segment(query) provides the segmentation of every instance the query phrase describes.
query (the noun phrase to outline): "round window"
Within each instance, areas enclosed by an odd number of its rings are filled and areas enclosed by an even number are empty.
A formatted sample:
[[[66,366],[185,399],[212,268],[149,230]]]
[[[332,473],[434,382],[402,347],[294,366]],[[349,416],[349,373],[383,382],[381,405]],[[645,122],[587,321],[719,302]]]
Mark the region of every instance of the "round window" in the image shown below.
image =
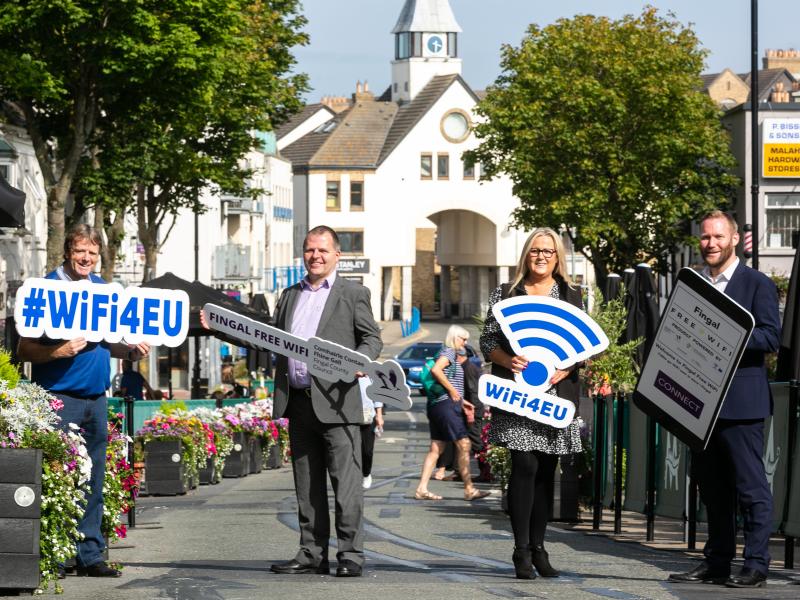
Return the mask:
[[[456,110],[448,113],[443,117],[441,126],[444,137],[450,141],[456,143],[464,141],[469,135],[471,125],[467,114],[460,110]]]

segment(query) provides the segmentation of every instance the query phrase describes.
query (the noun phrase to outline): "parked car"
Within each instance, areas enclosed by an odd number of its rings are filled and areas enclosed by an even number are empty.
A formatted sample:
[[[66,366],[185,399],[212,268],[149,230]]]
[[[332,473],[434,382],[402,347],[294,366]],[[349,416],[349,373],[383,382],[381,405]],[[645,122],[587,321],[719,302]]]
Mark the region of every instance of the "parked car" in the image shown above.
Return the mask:
[[[415,389],[424,394],[420,380],[420,375],[427,359],[435,357],[443,344],[442,342],[418,342],[409,346],[395,356],[395,359],[400,365],[405,373],[407,385],[413,390]],[[473,347],[468,344],[466,346],[468,359],[481,369],[482,366],[482,360]]]

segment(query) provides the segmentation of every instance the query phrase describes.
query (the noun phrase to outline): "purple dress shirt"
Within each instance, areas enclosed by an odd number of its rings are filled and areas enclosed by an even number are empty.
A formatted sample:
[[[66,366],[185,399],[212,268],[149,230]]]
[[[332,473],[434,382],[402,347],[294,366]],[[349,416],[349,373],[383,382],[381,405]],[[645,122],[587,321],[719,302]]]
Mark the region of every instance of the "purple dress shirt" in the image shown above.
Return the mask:
[[[290,333],[299,337],[307,339],[315,335],[318,328],[322,313],[336,278],[336,274],[334,270],[315,290],[309,281],[307,276],[300,281],[301,293],[297,299],[291,321]],[[306,363],[290,358],[288,358],[288,374],[290,386],[296,388],[306,388],[310,387],[311,382]]]

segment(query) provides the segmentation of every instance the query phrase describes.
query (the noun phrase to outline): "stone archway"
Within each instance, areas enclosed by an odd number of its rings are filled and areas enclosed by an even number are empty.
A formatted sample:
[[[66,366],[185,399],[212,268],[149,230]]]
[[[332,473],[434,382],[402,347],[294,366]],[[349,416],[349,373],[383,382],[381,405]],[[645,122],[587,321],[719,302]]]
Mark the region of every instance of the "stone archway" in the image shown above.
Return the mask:
[[[468,318],[476,314],[485,315],[489,293],[507,273],[498,273],[498,229],[496,224],[481,214],[469,210],[451,209],[431,214],[427,218],[437,226],[435,257],[440,269],[439,280],[440,311],[442,318],[458,317]]]

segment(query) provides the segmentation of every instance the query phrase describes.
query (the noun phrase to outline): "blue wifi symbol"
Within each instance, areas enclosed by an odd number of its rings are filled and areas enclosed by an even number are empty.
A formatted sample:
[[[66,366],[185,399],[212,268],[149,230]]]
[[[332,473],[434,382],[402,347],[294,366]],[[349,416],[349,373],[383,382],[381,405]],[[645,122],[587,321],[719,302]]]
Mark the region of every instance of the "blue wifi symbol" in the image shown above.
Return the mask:
[[[608,341],[602,330],[588,315],[568,303],[547,297],[534,298],[528,297],[509,299],[495,305],[493,310],[515,351],[520,354],[529,354],[531,349],[541,348],[550,352],[538,355],[547,357],[544,362],[531,360],[522,375],[523,380],[530,386],[541,387],[547,383],[549,373],[558,366],[581,361],[607,348]]]

